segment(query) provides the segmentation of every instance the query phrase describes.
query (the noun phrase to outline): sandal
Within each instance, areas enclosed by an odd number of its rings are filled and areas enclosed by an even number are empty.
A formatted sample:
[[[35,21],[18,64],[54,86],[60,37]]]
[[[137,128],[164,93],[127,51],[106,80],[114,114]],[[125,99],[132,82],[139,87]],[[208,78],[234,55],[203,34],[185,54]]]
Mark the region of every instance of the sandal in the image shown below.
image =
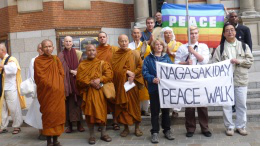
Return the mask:
[[[140,129],[136,129],[135,131],[135,135],[138,137],[142,136],[143,134],[143,133]]]
[[[12,133],[13,134],[17,134],[21,132],[21,128],[16,128],[18,129],[14,129]]]
[[[0,130],[0,134],[7,133],[9,131],[6,129],[2,129],[4,130]]]
[[[90,137],[88,141],[90,145],[91,144],[95,144],[96,142],[96,141],[95,137]]]
[[[65,131],[65,133],[72,133],[73,129],[72,131],[72,127],[68,126]]]
[[[113,130],[120,130],[120,127],[118,123],[113,123],[112,126],[113,126]]]
[[[112,140],[112,138],[108,135],[104,135],[100,137],[100,139],[106,142],[111,142]]]
[[[101,132],[102,130],[100,126],[99,126],[97,130],[99,131],[97,132]]]
[[[84,132],[86,130],[81,126],[76,129],[80,132]]]
[[[51,144],[47,144],[47,146],[54,146],[53,143],[49,143]]]
[[[129,130],[123,130],[120,134],[121,137],[125,137],[130,133]]]
[[[54,146],[63,146],[60,144],[61,143],[57,141],[57,142],[52,145]]]

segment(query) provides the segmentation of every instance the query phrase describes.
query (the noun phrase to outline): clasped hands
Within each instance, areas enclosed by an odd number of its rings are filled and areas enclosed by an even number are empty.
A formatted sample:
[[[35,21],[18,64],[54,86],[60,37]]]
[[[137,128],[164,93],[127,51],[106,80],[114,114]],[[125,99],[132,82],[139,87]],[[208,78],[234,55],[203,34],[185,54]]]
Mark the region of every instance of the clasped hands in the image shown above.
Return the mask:
[[[97,89],[97,90],[101,88],[100,83],[100,79],[99,78],[97,79],[91,80],[90,85],[96,89]]]

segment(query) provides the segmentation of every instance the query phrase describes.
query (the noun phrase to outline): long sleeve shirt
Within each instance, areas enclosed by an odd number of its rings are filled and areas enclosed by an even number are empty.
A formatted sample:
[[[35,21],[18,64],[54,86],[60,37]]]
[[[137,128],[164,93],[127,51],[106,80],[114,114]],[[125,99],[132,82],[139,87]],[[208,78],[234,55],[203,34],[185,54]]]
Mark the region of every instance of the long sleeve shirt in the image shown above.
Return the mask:
[[[7,65],[4,65],[5,80],[4,81],[4,88],[5,92],[7,90],[13,90],[17,89],[16,76],[18,68],[17,67],[15,62],[8,62]],[[10,55],[6,54],[5,57],[7,57]]]
[[[192,60],[193,65],[200,65],[207,64],[209,60],[209,49],[207,45],[203,43],[200,43],[196,42],[196,43],[192,45],[190,45],[194,48],[195,44],[197,47],[195,47],[195,51],[199,53],[199,54],[203,56],[203,58],[204,58],[202,62],[199,62],[196,57],[192,54],[190,59]],[[189,55],[188,46],[188,44],[185,44],[181,45],[176,53],[175,60],[175,64],[179,64],[181,62],[185,62],[187,59]]]

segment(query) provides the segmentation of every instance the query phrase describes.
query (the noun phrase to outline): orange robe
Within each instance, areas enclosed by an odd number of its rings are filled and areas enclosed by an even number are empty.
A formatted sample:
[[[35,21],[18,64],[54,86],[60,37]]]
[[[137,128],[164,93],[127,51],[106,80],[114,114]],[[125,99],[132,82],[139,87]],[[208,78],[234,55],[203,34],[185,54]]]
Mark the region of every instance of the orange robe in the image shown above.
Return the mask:
[[[126,50],[120,49],[116,52],[115,52],[112,58],[112,66],[114,74],[114,76],[113,81],[115,86],[116,92],[116,102],[115,115],[117,119],[118,122],[124,124],[131,125],[136,122],[141,122],[141,115],[140,106],[139,91],[138,87],[140,87],[144,85],[143,78],[141,73],[142,67],[142,60],[139,53],[134,50],[133,52],[130,48]],[[127,70],[129,70],[135,73],[135,79],[134,81],[137,86],[131,89],[127,92],[125,92],[124,85],[127,80],[128,82]]]
[[[65,112],[65,101],[64,78],[64,71],[61,63],[58,57],[53,55],[51,56],[41,55],[35,59],[34,68],[34,76],[35,82],[37,86],[37,95],[40,105],[40,112],[42,113],[43,135],[50,136],[57,136],[61,135],[64,131],[65,119],[66,119]]]
[[[103,60],[111,64],[112,57],[115,52],[120,48],[117,47],[108,45],[106,46],[101,46],[99,45],[96,49],[97,53],[96,58],[99,58],[97,59]],[[115,101],[113,100],[106,100],[108,101],[107,103],[107,107],[108,109],[107,108],[108,113],[113,112],[115,112]]]
[[[139,96],[141,97],[139,97],[141,101],[149,100],[150,99],[148,91],[147,87],[148,89],[146,81],[144,79],[145,86],[146,84],[145,88],[140,89],[139,92]],[[148,44],[146,47],[146,49],[144,53],[143,59],[144,59],[150,54],[151,50],[150,46]],[[147,44],[144,44],[142,41],[139,46],[136,48],[134,49],[136,50],[140,52],[141,52],[143,45],[145,45]]]
[[[80,93],[83,99],[82,108],[82,110],[86,116],[86,121],[89,123],[93,124],[97,123],[102,124],[106,124],[107,118],[107,102],[102,90],[102,89],[97,90],[90,85],[91,80],[95,79],[100,78],[100,82],[104,84],[104,83],[111,82],[113,77],[112,69],[109,63],[103,61],[102,68],[102,75],[101,72],[101,60],[100,60],[96,58],[92,60],[85,60],[81,62],[78,68],[76,77],[77,79],[76,83]]]

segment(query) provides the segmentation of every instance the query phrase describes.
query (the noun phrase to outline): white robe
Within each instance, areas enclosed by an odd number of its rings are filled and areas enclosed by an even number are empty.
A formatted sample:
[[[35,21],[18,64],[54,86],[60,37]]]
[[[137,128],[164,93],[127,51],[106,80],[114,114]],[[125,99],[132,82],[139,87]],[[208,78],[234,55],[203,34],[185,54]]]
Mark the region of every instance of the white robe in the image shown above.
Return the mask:
[[[40,106],[37,96],[36,96],[32,98],[34,99],[33,100],[29,109],[26,116],[24,121],[29,125],[35,128],[39,129],[43,129],[42,124],[42,115],[40,111]],[[34,59],[33,57],[30,63],[28,75],[28,78],[33,78],[34,80],[34,63],[36,56]]]

